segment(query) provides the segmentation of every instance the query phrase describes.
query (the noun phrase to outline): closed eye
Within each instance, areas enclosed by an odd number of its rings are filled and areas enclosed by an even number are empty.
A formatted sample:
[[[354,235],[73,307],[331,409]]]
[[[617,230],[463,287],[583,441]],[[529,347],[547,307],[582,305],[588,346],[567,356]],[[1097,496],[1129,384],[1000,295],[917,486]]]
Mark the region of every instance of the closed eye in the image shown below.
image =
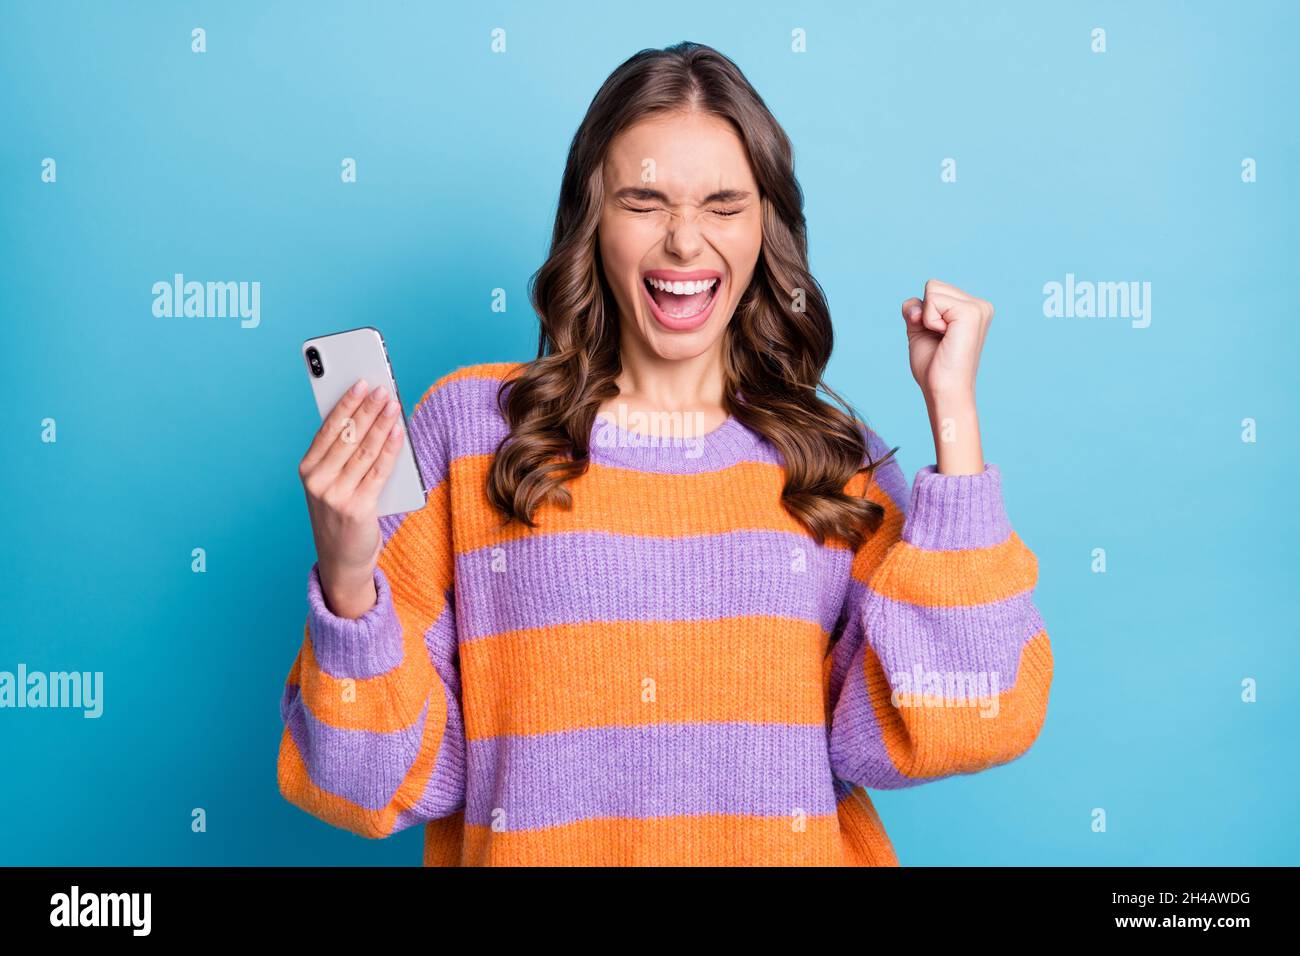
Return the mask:
[[[634,214],[647,214],[661,211],[659,207],[636,207],[628,205],[623,207]],[[732,217],[741,214],[745,209],[742,208],[738,209],[717,209],[711,210],[714,214],[723,217]]]

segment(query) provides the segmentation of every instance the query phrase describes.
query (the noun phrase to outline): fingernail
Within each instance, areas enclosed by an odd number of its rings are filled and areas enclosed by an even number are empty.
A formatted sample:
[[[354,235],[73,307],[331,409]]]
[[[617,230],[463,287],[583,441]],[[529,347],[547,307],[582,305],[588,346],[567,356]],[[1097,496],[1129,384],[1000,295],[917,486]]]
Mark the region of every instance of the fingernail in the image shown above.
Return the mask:
[[[371,397],[377,402],[383,400],[387,394],[386,386],[380,385],[372,392]]]
[[[366,386],[366,383],[364,379],[359,379],[352,387],[350,391],[352,395],[360,395],[364,390]]]
[[[395,415],[399,407],[398,402],[392,399],[385,408],[383,417],[390,418]]]
[[[390,438],[398,438],[402,433],[401,422],[394,424],[394,425],[390,433]]]

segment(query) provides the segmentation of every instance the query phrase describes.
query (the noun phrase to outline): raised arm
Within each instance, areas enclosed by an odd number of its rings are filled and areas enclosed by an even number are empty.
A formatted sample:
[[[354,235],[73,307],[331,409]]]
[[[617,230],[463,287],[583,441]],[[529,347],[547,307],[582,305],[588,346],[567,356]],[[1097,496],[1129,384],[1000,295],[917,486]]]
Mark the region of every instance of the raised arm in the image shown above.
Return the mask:
[[[281,703],[283,730],[277,768],[280,790],[287,800],[330,824],[369,837],[384,837],[409,826],[455,813],[464,803],[464,739],[457,665],[446,443],[426,395],[412,416],[408,431],[432,489],[422,510],[379,519],[364,516],[365,504],[336,488],[346,464],[331,473],[324,463],[331,451],[305,457],[303,473],[320,553],[324,550],[321,541],[327,519],[316,512],[330,500],[334,520],[378,520],[377,556],[361,589],[354,583],[339,587],[338,607],[330,608],[336,591],[322,584],[322,559],[313,566],[308,579],[308,611],[304,638],[287,679]],[[318,438],[324,449],[337,449],[347,419],[353,419],[354,434],[364,434],[382,412],[367,416],[364,402],[326,421]],[[363,466],[380,460],[388,449],[380,444],[361,454]],[[374,603],[364,610],[366,599],[355,596],[373,587]],[[325,580],[348,580],[348,574],[332,570]],[[351,461],[357,450],[341,449],[340,460]]]
[[[1036,557],[1011,528],[1004,507],[999,469],[991,463],[979,474],[943,475],[930,466],[920,469],[909,492],[897,464],[892,459],[881,468],[867,493],[887,510],[882,528],[855,553],[844,630],[836,647],[832,677],[833,710],[830,745],[832,768],[838,778],[869,788],[900,788],[1003,764],[1027,751],[1044,723],[1053,665],[1049,639],[1032,597],[1037,571]]]

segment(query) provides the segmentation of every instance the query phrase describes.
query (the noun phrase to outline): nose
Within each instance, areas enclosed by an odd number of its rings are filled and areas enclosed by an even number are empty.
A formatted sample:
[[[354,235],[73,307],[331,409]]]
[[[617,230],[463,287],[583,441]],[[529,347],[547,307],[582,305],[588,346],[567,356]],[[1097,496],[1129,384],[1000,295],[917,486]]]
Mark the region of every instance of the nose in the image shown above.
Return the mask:
[[[688,261],[696,257],[703,247],[703,240],[700,228],[700,212],[687,210],[684,214],[671,216],[665,237],[665,248],[667,252],[677,258]]]

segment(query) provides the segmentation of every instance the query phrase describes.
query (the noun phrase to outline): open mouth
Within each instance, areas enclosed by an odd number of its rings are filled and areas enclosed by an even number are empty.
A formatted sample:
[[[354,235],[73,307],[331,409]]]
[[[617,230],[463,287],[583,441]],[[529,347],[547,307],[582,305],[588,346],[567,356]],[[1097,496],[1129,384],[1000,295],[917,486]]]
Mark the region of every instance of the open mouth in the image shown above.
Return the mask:
[[[707,319],[722,278],[715,272],[684,279],[651,273],[643,277],[643,284],[656,317],[661,323],[678,330],[697,327]]]

